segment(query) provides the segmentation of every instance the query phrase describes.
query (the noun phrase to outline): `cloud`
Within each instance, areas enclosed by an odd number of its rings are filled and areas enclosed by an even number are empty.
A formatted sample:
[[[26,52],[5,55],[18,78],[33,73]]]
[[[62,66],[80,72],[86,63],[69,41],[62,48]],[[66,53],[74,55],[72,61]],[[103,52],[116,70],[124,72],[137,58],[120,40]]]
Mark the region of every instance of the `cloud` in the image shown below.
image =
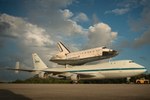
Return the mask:
[[[8,15],[9,14],[1,14],[0,17],[0,37],[14,38],[18,38],[17,39],[22,41],[22,43],[26,45],[37,46],[45,46],[46,44],[50,44],[52,43],[50,36],[46,34],[45,29],[42,28],[37,26],[38,25],[34,25],[28,22],[21,18]]]
[[[128,12],[133,10],[137,8],[145,5],[146,3],[149,4],[149,1],[148,3],[149,0],[123,0],[116,3],[116,8],[113,8],[115,9],[105,11],[104,15],[105,14],[110,14],[121,15],[129,13]]]
[[[48,61],[46,57],[44,57],[42,56],[46,56],[42,54],[44,51],[44,54],[48,54],[49,52],[47,48],[49,46],[53,45],[53,41],[50,35],[48,34],[47,33],[45,29],[29,22],[20,17],[17,17],[6,14],[1,14],[0,17],[0,38],[1,58],[0,56],[1,61],[0,64],[8,66],[13,67],[15,63],[15,61],[9,60],[13,58],[13,59],[18,58],[20,61],[22,56],[23,60],[20,62],[26,65],[31,67],[33,66],[31,57],[31,53],[36,52],[40,54],[42,58],[44,58],[44,61]],[[3,73],[0,74],[0,76],[2,75],[5,80],[14,79],[18,78],[17,75],[14,75],[15,77],[10,76],[15,73],[11,72],[5,72],[5,74]],[[19,74],[20,78],[27,76],[29,77],[29,74],[27,75],[23,73],[21,73]],[[18,57],[19,55],[19,59]],[[2,67],[4,67],[3,65]],[[7,77],[8,76],[10,77]]]
[[[58,0],[53,0],[47,1],[49,0],[43,0],[45,1],[35,2],[30,1],[26,2],[30,5],[25,5],[27,9],[28,20],[32,23],[33,23],[40,26],[40,27],[44,27],[44,29],[52,35],[54,36],[53,38],[56,38],[57,41],[57,37],[55,37],[56,35],[62,36],[67,35],[69,36],[75,34],[81,34],[83,33],[82,29],[83,29],[78,23],[70,18],[75,16],[74,15],[70,10],[65,8],[65,7],[69,5],[74,1],[72,0],[62,0],[61,2]],[[55,34],[55,36],[54,35],[52,34]],[[36,8],[38,9],[35,9]],[[83,18],[82,19],[83,21]]]
[[[111,27],[106,24],[101,22],[102,23],[98,23],[94,25],[89,27],[88,32],[88,43],[87,41],[88,45],[87,47],[89,48],[90,47],[107,46],[111,44],[109,43],[111,43],[117,38],[117,34],[119,33],[115,32],[112,32]]]
[[[60,11],[63,15],[63,17],[67,19],[72,17],[73,15],[73,13],[68,10],[70,9],[66,9],[64,10],[60,10]]]
[[[68,35],[79,34],[83,34],[84,32],[84,30],[82,26],[76,23],[78,22],[73,20],[69,17],[72,17],[73,15],[74,14],[67,9],[64,10],[60,10],[60,11],[63,16],[63,21],[62,19],[61,24],[63,24],[61,27],[60,24],[57,26],[56,26],[58,31],[59,30],[61,31],[59,32],[58,33],[62,32],[60,33],[62,34]]]
[[[111,14],[112,13],[117,15],[121,15],[125,14],[131,10],[128,8],[117,8],[109,11],[106,11],[105,14]]]
[[[92,17],[92,21],[93,25],[99,23],[100,22],[96,14],[93,14]]]
[[[133,43],[133,47],[137,48],[142,46],[145,45],[150,45],[150,29],[146,31],[145,31],[141,36],[135,39]]]
[[[144,2],[145,1],[141,2],[142,7],[143,6],[144,7],[142,11],[141,10],[141,14],[140,18],[135,19],[131,19],[129,20],[129,24],[131,28],[131,30],[135,32],[138,32],[143,33],[138,37],[136,37],[132,43],[133,43],[132,46],[133,47],[140,47],[144,45],[149,45],[150,43],[150,39],[149,41],[150,37],[150,16],[149,18],[150,14],[150,7],[149,2],[150,4],[149,0],[146,1]]]
[[[45,57],[45,55],[49,55],[52,52],[49,52],[54,50],[52,47],[50,51],[49,48],[54,46],[54,42],[51,36],[47,33],[45,29],[29,22],[20,17],[17,17],[6,14],[1,14],[0,17],[0,27],[7,28],[1,33],[0,34],[0,39],[2,40],[1,47],[1,52],[3,52],[3,55],[0,59],[2,59],[7,60],[12,58],[9,58],[13,56],[14,58],[20,56],[18,57],[22,57],[24,59],[20,62],[28,66],[33,66],[32,62],[31,55],[33,52],[37,52],[43,59],[46,63],[50,62],[47,60],[50,58]],[[16,63],[13,61],[11,61],[11,63]],[[21,60],[21,58],[18,59]],[[9,61],[4,61],[7,62]],[[12,50],[9,50],[10,49]]]
[[[89,20],[86,14],[84,13],[79,13],[75,18],[74,16],[74,20],[77,22],[84,21],[88,21]]]
[[[145,29],[150,27],[148,27],[150,24],[150,16],[149,18],[150,14],[150,10],[149,12],[150,8],[150,6],[147,4],[145,4],[144,7],[144,9],[142,10],[140,18],[136,19],[137,20],[131,19],[129,20],[129,24],[132,30],[136,32],[137,31],[145,30]]]
[[[138,33],[136,34],[139,34],[135,36],[138,36],[132,39],[134,40],[122,40],[120,43],[119,47],[124,48],[139,48],[143,46],[148,45],[150,44],[150,39],[149,41],[150,35],[150,16],[149,18],[150,14],[150,4],[149,6],[150,1],[148,0],[131,0],[133,1],[129,0],[130,1],[126,0],[125,1],[121,2],[120,1],[117,5],[117,7],[124,8],[128,8],[131,13],[134,9],[135,11],[134,13],[138,11],[136,9],[141,9],[140,13],[139,10],[138,10],[139,16],[137,16],[133,18],[130,15],[130,18],[128,22],[131,29],[131,30],[135,32],[134,34]],[[111,12],[112,14],[112,11],[108,12],[105,13],[109,13]]]

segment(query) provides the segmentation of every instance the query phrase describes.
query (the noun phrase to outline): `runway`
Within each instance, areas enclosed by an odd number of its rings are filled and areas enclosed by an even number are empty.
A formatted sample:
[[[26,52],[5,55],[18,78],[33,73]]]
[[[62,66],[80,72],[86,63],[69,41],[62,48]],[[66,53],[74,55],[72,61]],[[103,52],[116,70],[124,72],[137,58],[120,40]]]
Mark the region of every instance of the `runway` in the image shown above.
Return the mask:
[[[150,85],[148,84],[143,85],[131,84],[0,84],[0,100],[150,100]]]

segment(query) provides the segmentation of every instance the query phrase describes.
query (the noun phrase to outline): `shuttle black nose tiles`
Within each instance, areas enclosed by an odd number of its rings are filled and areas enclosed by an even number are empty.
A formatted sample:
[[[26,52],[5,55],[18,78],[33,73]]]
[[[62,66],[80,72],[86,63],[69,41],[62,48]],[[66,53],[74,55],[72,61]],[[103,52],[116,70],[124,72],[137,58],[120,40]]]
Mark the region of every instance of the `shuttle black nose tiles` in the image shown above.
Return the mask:
[[[104,56],[102,57],[108,57],[108,58],[116,56],[119,54],[118,51],[114,50],[110,51],[103,51],[102,55]]]
[[[120,54],[119,53],[118,51],[114,50],[113,49],[113,54],[116,55]]]

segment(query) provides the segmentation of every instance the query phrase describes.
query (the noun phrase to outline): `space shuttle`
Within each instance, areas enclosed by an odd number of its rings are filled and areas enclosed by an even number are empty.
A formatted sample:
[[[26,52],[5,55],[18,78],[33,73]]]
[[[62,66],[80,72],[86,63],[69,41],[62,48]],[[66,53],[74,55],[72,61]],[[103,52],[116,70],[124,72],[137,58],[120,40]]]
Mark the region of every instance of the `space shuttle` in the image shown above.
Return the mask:
[[[99,60],[108,59],[117,55],[118,55],[118,52],[117,51],[112,49],[108,49],[108,48],[104,46],[90,49],[80,51],[76,52],[70,52],[70,51],[62,42],[58,42],[57,45],[59,49],[59,53],[58,53],[55,55],[51,57],[50,61],[54,62],[60,65],[71,65],[73,66],[78,65],[82,65],[86,63]]]

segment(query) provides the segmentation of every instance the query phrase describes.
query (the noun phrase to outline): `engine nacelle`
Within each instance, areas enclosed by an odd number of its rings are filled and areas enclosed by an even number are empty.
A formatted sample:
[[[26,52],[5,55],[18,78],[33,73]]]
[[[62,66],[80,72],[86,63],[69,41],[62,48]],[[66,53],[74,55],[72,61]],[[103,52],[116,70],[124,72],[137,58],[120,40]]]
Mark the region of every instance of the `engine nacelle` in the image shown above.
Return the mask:
[[[64,79],[64,77],[60,77],[59,75],[49,75],[50,78],[57,79]]]
[[[70,77],[71,80],[75,82],[79,81],[80,80],[80,76],[77,74],[72,74]]]
[[[38,75],[39,78],[44,78],[42,79],[48,78],[48,74],[44,72],[40,72]]]

